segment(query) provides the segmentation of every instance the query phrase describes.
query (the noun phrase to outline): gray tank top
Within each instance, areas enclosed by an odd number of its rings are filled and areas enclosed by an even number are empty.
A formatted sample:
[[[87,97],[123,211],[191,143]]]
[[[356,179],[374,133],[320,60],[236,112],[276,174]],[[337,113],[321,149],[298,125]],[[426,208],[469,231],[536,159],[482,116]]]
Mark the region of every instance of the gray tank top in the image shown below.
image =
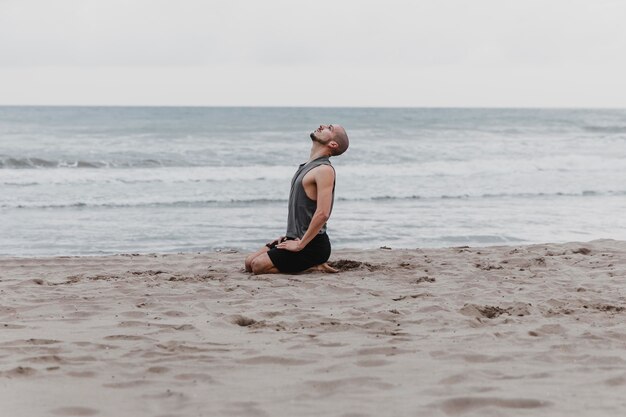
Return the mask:
[[[302,238],[307,231],[314,213],[317,207],[317,202],[310,199],[306,194],[302,182],[305,175],[312,169],[322,165],[328,165],[332,166],[328,157],[321,157],[307,163],[300,165],[292,180],[288,208],[288,219],[286,236],[290,238]],[[333,192],[331,206],[331,212],[334,202],[334,194],[335,188],[333,183]],[[319,234],[325,233],[327,228],[325,224],[320,231]]]

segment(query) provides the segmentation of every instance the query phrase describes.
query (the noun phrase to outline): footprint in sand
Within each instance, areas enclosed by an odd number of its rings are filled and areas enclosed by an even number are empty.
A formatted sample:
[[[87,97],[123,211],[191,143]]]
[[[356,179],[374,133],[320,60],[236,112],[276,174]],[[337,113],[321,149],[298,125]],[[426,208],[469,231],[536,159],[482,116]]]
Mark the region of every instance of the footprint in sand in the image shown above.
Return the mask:
[[[170,369],[168,367],[160,366],[154,366],[147,369],[147,372],[159,374],[161,374],[169,372]]]
[[[439,407],[448,415],[461,415],[473,410],[488,407],[519,409],[532,409],[544,407],[551,405],[550,402],[532,399],[527,399],[517,398],[509,399],[493,397],[458,397],[446,400],[440,403]]]
[[[5,323],[0,325],[0,328],[7,329],[22,329],[27,327],[23,325],[18,325]]]
[[[12,369],[7,371],[1,372],[0,371],[0,376],[9,377],[7,378],[20,377],[26,377],[31,376],[37,373],[38,372],[34,369],[35,368],[18,366],[18,367]]]
[[[61,342],[57,340],[47,339],[29,339],[25,341],[25,342],[32,345],[47,345],[59,343]]]
[[[53,415],[62,416],[90,416],[95,415],[99,413],[99,411],[91,408],[85,407],[60,407],[62,408],[57,408],[50,411]]]
[[[97,351],[104,350],[119,349],[119,347],[114,345],[108,344],[103,344],[90,342],[80,341],[78,342],[73,342],[74,345],[79,346],[83,348],[89,348]]]
[[[170,310],[172,311],[167,311],[163,313],[162,314],[169,317],[186,317],[189,315],[185,313],[180,311]]]
[[[112,335],[104,337],[104,339],[109,340],[122,340],[133,341],[146,340],[150,340],[150,338],[142,336],[134,335]]]
[[[239,363],[251,365],[256,365],[273,364],[289,366],[296,365],[303,365],[308,364],[313,362],[311,361],[301,360],[282,357],[266,356],[259,356],[236,361]]]
[[[57,355],[43,355],[39,356],[31,357],[27,359],[29,362],[38,363],[52,363],[59,364],[67,362],[64,359]]]
[[[183,381],[202,382],[211,383],[215,383],[215,382],[214,378],[207,374],[199,373],[182,373],[184,374],[179,374],[174,377],[175,379]]]

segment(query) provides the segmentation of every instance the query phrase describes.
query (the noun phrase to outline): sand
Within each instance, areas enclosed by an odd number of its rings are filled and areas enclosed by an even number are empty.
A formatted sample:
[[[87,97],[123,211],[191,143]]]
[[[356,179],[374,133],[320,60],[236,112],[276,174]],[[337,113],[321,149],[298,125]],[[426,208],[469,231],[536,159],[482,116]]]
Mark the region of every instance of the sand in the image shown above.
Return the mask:
[[[338,274],[315,273],[277,276],[252,276],[242,271],[244,253],[227,253],[122,255],[101,257],[0,258],[0,415],[5,416],[378,416],[617,416],[626,414],[626,241],[598,240],[593,242],[499,247],[402,250],[336,251],[331,258],[344,270]]]

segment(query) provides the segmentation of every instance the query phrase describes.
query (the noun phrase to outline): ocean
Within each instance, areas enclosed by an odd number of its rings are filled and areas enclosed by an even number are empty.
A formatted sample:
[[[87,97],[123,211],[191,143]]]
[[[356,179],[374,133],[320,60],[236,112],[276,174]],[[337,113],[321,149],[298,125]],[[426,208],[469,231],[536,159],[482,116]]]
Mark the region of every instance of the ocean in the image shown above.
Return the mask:
[[[0,107],[0,256],[96,255],[103,254],[231,250],[252,251],[285,232],[290,181],[299,164],[308,160],[310,145],[309,133],[323,123],[343,124],[350,136],[351,147],[344,155],[332,159],[337,175],[335,206],[327,229],[334,248],[400,248],[496,245],[577,241],[607,238],[626,240],[626,110],[554,109],[328,108],[78,107]]]

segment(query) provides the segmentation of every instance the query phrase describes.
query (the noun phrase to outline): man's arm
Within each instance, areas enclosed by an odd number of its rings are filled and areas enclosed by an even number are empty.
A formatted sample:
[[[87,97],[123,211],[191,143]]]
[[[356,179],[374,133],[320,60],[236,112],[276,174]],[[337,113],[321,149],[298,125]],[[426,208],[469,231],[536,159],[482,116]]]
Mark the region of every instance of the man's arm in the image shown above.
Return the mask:
[[[300,251],[317,235],[329,218],[332,206],[333,191],[335,176],[335,171],[330,165],[321,165],[313,170],[317,191],[317,207],[306,233],[300,240],[285,241],[277,246],[279,248],[294,251]]]

